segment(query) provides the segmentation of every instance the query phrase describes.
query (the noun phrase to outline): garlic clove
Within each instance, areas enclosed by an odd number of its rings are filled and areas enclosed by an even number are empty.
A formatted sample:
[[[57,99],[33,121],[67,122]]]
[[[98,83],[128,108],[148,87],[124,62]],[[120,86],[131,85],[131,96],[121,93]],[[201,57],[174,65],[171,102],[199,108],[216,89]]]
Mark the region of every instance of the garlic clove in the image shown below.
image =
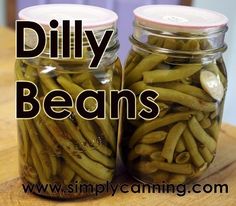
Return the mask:
[[[222,99],[224,95],[224,89],[223,85],[220,80],[220,79],[217,75],[212,72],[206,70],[202,70],[200,74],[200,80],[202,88],[208,93],[211,97],[220,102]]]

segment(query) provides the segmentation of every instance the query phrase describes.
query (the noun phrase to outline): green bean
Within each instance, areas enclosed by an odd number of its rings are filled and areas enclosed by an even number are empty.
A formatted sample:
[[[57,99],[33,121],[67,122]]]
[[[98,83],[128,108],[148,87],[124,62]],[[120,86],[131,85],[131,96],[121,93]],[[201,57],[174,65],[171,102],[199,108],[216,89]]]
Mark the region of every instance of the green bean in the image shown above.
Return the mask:
[[[158,38],[155,44],[157,47],[163,47],[164,42],[165,40],[165,38],[159,37]]]
[[[165,157],[164,159],[161,155],[161,151],[157,151],[153,152],[151,155],[150,153],[150,158],[153,160],[161,161],[165,161]]]
[[[136,55],[128,65],[127,63],[127,66],[125,68],[125,72],[126,76],[130,71],[134,70],[133,69],[142,59],[141,55],[137,54]]]
[[[204,159],[207,163],[211,163],[214,157],[212,153],[211,153],[207,147],[203,146],[204,147],[200,147],[199,150],[199,151]]]
[[[120,90],[121,88],[121,84],[120,77],[115,75],[113,75],[112,82],[112,87],[116,90]]]
[[[128,64],[129,65],[134,57],[136,56],[136,52],[135,51],[131,49],[129,53],[127,58],[126,59],[125,66],[126,68]]]
[[[108,141],[113,147],[115,150],[115,139],[112,127],[107,119],[101,120],[95,119],[95,120],[98,125],[102,130],[105,136]],[[60,76],[56,79],[58,80],[60,85],[70,93],[75,100],[77,96],[77,95],[83,91],[84,91],[83,88],[82,88],[75,84],[69,81],[64,77],[62,76]],[[53,79],[52,79],[47,75],[41,75],[41,79],[47,88],[51,90],[60,88]],[[86,102],[89,109],[93,110],[95,106],[93,103],[94,102],[89,101],[90,99],[87,101]]]
[[[154,131],[156,132],[152,132],[148,134],[144,135],[140,142],[140,143],[149,144],[157,143],[162,141],[165,140],[165,139],[167,135],[168,134],[164,131]]]
[[[142,119],[141,121],[141,117],[139,121],[139,119],[135,120],[129,120],[128,122],[133,125],[133,126],[138,127],[142,125],[144,121]]]
[[[186,112],[190,110],[188,107],[182,106],[177,106],[173,108],[174,111],[179,112]]]
[[[56,176],[58,171],[58,161],[56,155],[55,157],[55,153],[54,155],[50,150],[48,152],[51,165],[52,169],[52,176]]]
[[[176,184],[174,185],[181,184],[185,183],[185,182],[187,178],[185,175],[174,174],[176,175],[171,175],[171,177],[170,177],[168,182],[171,184]]]
[[[194,39],[191,39],[184,45],[183,50],[188,51],[199,51],[200,49],[200,45],[198,41]]]
[[[202,175],[205,170],[206,172],[206,170],[208,167],[209,166],[208,163],[205,162],[201,167],[194,171],[193,175],[190,177],[194,177],[194,178],[198,177]]]
[[[192,64],[190,65],[185,65],[177,66],[173,69],[169,70],[159,70],[149,71],[143,72],[143,79],[145,83],[165,82],[168,82],[177,80],[185,78],[190,76],[199,71],[202,67],[201,65],[197,64]],[[139,80],[141,79],[136,79]]]
[[[21,60],[17,59],[19,60],[16,60],[15,64],[15,68],[16,78],[18,80],[24,80],[25,78],[24,79],[24,74],[22,72],[22,68],[23,68]]]
[[[151,89],[159,93],[158,99],[164,101],[168,101],[175,102],[188,107],[196,110],[199,111],[211,112],[216,110],[217,106],[217,104],[212,102],[206,102],[195,97],[175,90],[157,87],[154,87],[146,85],[144,82],[140,81],[141,82],[137,82],[130,87],[128,88],[130,89],[136,93],[136,95],[140,94],[143,90],[150,89]]]
[[[156,102],[158,105],[160,109],[159,117],[163,117],[169,110],[170,109],[169,105],[166,104],[161,102]],[[136,120],[140,119],[142,118],[138,116],[138,114],[144,107],[138,99],[135,101],[137,102],[136,107],[137,116]]]
[[[38,156],[39,159],[42,165],[43,169],[44,172],[47,179],[49,179],[50,178],[52,174],[51,173],[51,166],[49,158],[41,142],[40,141],[39,135],[36,129],[32,120],[25,120],[25,124],[29,134],[29,136]]]
[[[193,162],[196,167],[201,167],[205,162],[198,150],[198,147],[196,142],[194,138],[190,132],[188,128],[186,128],[183,134],[183,138],[184,138],[185,145],[187,149],[190,154],[191,158]]]
[[[59,145],[54,141],[53,142],[53,138],[51,134],[48,130],[46,126],[43,123],[42,125],[42,120],[38,117],[37,117],[33,119],[35,125],[40,135],[47,144],[57,156],[61,154],[61,149]]]
[[[81,85],[81,87],[83,87],[85,89],[89,89],[96,90],[93,84],[92,79],[92,75],[91,73],[87,71],[86,73],[84,70],[84,72],[78,75],[77,75],[71,79],[75,82],[75,83]],[[94,77],[93,80],[95,79]]]
[[[203,120],[204,118],[204,113],[202,112],[197,112],[195,116],[196,116],[196,118],[199,122]]]
[[[62,167],[61,174],[62,180],[63,178],[63,183],[66,185],[68,185],[72,180],[75,175],[75,172],[66,164],[65,163]]]
[[[188,124],[191,131],[195,138],[204,145],[211,151],[209,152],[215,152],[216,148],[216,141],[209,135],[204,130],[196,119],[197,118],[193,117],[189,120]]]
[[[150,167],[156,167],[158,169],[169,172],[173,173],[182,174],[191,175],[193,172],[193,168],[191,164],[182,164],[168,163],[160,161],[153,161],[149,163],[150,165]]]
[[[186,94],[191,95],[195,97],[199,98],[205,101],[214,101],[204,90],[194,86],[175,82],[168,82],[170,83],[166,83],[160,84],[160,86],[166,88],[176,90],[180,92],[182,92]]]
[[[111,146],[114,152],[116,151],[116,140],[115,136],[114,131],[110,123],[107,119],[96,119],[94,120],[99,127],[102,131],[104,136],[108,143],[110,143]]]
[[[35,68],[28,65],[26,68],[26,71],[24,76],[26,80],[30,81],[36,84],[37,84],[38,80],[38,74],[36,69]]]
[[[105,167],[101,164],[97,162],[93,161],[87,157],[87,156],[82,153],[79,153],[81,154],[74,156],[76,155],[71,155],[71,157],[75,162],[86,170],[92,172],[90,173],[97,177],[101,179],[103,179],[109,181],[112,179],[113,174],[113,170]]]
[[[186,127],[186,124],[185,124],[181,122],[175,124],[170,130],[168,134],[162,151],[161,156],[165,158],[168,162],[168,163],[172,163],[173,159],[174,152],[178,141],[183,132]]]
[[[23,120],[18,120],[19,129],[20,129],[23,142],[23,147],[24,161],[27,162],[30,152],[30,146],[29,135],[26,127]]]
[[[216,118],[219,114],[219,110],[215,110],[217,111],[212,112],[210,116],[211,121],[212,120]]]
[[[218,136],[219,132],[219,129],[220,131],[219,125],[217,120],[214,120],[212,123],[211,127],[208,128],[209,134],[217,141],[219,134]]]
[[[169,172],[159,170],[156,172],[148,175],[148,177],[150,177],[152,181],[150,182],[155,183],[162,183],[167,181],[169,177]]]
[[[75,162],[85,169],[91,171],[92,174],[95,173],[94,175],[102,179],[106,180],[111,178],[111,176],[112,170],[109,169],[105,167],[101,164],[94,161],[85,156],[82,152],[80,152],[70,140],[64,138],[63,134],[60,129],[54,121],[46,117],[46,115],[41,112],[40,115],[44,123],[52,134],[56,140],[61,146],[71,157]]]
[[[78,115],[75,115],[76,120],[78,124],[78,126],[81,131],[88,141],[89,143],[93,144],[97,142],[99,138],[96,134],[92,126],[90,121],[87,121],[82,118]],[[110,156],[112,155],[112,150],[106,146],[100,143],[96,147],[97,150],[105,155]]]
[[[176,49],[179,50],[183,50],[185,45],[184,41],[182,40],[178,40],[176,45]]]
[[[141,161],[139,162],[134,165],[134,169],[139,172],[145,174],[149,174],[153,173],[157,171],[157,167],[153,164],[150,163],[152,162],[143,161]]]
[[[189,152],[183,152],[179,154],[178,154],[175,159],[175,162],[178,164],[184,164],[189,162],[190,160],[190,156]]]
[[[63,122],[67,130],[68,134],[70,134],[72,138],[76,141],[84,152],[86,154],[92,159],[110,168],[114,168],[115,166],[115,161],[113,158],[109,157],[106,156],[95,149],[93,148],[88,148],[88,143],[84,138],[80,132],[69,119],[64,119]]]
[[[201,39],[199,42],[201,50],[208,50],[212,48],[212,47],[208,40],[206,39]]]
[[[135,146],[134,151],[137,153],[135,154],[146,156],[144,155],[148,155],[154,152],[159,150],[160,152],[160,147],[159,147],[156,145],[140,144],[139,144]]]
[[[101,120],[95,119],[95,121],[104,133],[106,139],[113,149],[114,152],[116,150],[116,146],[115,135],[113,131],[113,129],[108,119],[105,119]],[[63,77],[61,76],[60,75],[57,79],[58,83],[67,91],[71,94],[74,99],[76,99],[78,94],[84,91],[82,88],[75,84],[69,81]],[[96,110],[96,106],[93,101],[89,101],[92,99],[88,99],[85,103],[86,107],[93,111],[95,108]]]
[[[203,129],[207,129],[208,128],[211,126],[211,120],[208,118],[204,118],[201,122],[200,120],[200,125],[201,125]]]
[[[156,36],[150,35],[149,34],[147,43],[153,45],[155,45],[156,41],[157,43],[158,37]]]
[[[163,127],[170,124],[180,121],[187,120],[195,113],[193,112],[181,112],[183,113],[179,113],[169,114],[162,118],[158,118],[154,120],[147,122],[146,122],[143,124],[138,128],[137,129],[131,137],[129,143],[129,147],[132,148],[142,137],[144,135],[148,133],[158,129],[158,128]]]
[[[76,175],[75,176],[73,179],[73,182],[77,184],[81,183],[82,180],[80,176]]]
[[[63,153],[63,157],[65,160],[65,161],[68,165],[70,167],[84,180],[88,182],[94,184],[92,183],[97,184],[102,184],[106,182],[108,180],[104,180],[94,176],[87,171],[85,170],[73,161],[70,156],[66,153]],[[92,172],[91,170],[90,172]]]
[[[174,50],[175,50],[177,46],[176,41],[175,39],[172,39],[168,38],[170,39],[165,39],[163,46],[163,48]]]
[[[176,148],[176,152],[180,153],[186,150],[182,137],[180,137],[178,141],[175,150]]]
[[[126,77],[126,85],[130,85],[142,79],[142,73],[145,71],[151,70],[157,65],[166,59],[167,57],[166,55],[162,55],[150,54],[141,61]]]
[[[36,148],[34,148],[34,145],[31,149],[31,155],[33,162],[35,170],[36,169],[39,179],[42,184],[46,184],[49,183],[49,182],[46,176],[45,175],[44,170],[42,166],[41,162],[36,151]]]

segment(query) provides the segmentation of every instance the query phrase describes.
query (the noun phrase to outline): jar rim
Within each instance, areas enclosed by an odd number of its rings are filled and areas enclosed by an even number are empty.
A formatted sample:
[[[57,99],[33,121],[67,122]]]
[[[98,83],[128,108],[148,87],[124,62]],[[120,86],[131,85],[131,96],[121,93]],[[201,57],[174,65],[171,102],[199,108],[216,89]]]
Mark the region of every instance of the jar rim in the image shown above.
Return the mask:
[[[58,26],[58,30],[61,30],[63,20],[69,20],[71,28],[74,28],[75,24],[75,20],[83,20],[83,29],[92,30],[103,30],[116,27],[116,23],[118,19],[117,14],[111,10],[100,7],[87,5],[75,4],[41,4],[43,5],[38,5],[24,8],[20,11],[18,15],[20,20],[25,20],[34,21],[42,25],[47,32],[50,28],[49,25],[50,21],[54,19],[58,21],[59,25]]]
[[[147,5],[139,7],[134,10],[135,20],[136,22],[144,27],[155,29],[168,31],[173,32],[173,31],[177,32],[196,33],[201,33],[205,31],[209,31],[213,32],[222,28],[226,27],[228,22],[228,18],[222,14],[215,11],[194,7],[175,5]]]

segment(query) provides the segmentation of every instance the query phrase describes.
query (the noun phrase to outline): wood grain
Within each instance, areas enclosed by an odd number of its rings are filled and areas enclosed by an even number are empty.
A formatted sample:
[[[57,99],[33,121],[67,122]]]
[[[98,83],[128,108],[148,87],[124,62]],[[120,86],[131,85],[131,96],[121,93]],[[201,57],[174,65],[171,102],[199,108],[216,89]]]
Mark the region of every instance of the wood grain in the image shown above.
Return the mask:
[[[207,173],[198,180],[198,184],[213,184],[217,183],[228,184],[229,188],[229,194],[205,194],[203,193],[199,194],[189,193],[184,197],[179,197],[175,194],[150,194],[146,193],[142,194],[136,194],[132,193],[126,194],[119,192],[113,197],[109,195],[105,197],[97,199],[92,198],[73,201],[61,201],[63,202],[49,200],[30,194],[25,194],[22,189],[20,179],[18,178],[18,174],[16,130],[16,122],[14,116],[15,111],[14,92],[14,32],[5,28],[0,28],[0,42],[0,73],[1,77],[0,86],[0,157],[0,205],[9,206],[36,206],[40,205],[44,206],[71,205],[69,206],[79,205],[83,206],[87,205],[94,206],[116,205],[123,206],[127,205],[134,206],[138,205],[142,206],[150,205],[155,206],[159,205],[166,206],[236,206],[236,152],[236,127],[224,124],[221,130],[218,147],[217,155],[216,159],[209,169]],[[126,182],[130,183],[135,182],[124,172],[120,172],[115,181],[119,183]]]

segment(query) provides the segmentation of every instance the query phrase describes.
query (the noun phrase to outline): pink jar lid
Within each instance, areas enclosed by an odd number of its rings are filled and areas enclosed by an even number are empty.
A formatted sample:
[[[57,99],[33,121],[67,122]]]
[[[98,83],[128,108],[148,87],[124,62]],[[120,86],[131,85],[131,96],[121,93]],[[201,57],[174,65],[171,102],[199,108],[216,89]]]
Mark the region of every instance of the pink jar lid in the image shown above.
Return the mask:
[[[193,7],[184,6],[168,5],[149,5],[145,6],[139,7],[133,11],[137,22],[143,26],[155,29],[161,29],[169,31],[182,32],[199,32],[207,30],[216,30],[228,24],[228,18],[222,14],[217,12],[205,9]]]
[[[99,7],[86,5],[74,4],[47,4],[43,5],[39,5],[30,7],[23,9],[19,12],[19,19],[24,20],[34,21],[44,26],[46,30],[49,28],[49,24],[52,19],[56,19],[59,24],[59,29],[62,24],[62,20],[70,20],[70,27],[74,27],[75,20],[83,20],[83,29],[93,30],[97,30],[111,28],[115,26],[117,21],[118,17],[116,13],[110,10]]]

